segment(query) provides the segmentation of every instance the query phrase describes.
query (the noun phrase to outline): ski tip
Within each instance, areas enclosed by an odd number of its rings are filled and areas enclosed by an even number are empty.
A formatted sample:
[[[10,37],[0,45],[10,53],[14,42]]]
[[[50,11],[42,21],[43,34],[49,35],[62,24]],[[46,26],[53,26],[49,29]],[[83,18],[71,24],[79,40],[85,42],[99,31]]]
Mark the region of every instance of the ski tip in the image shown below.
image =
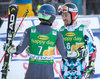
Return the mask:
[[[15,4],[10,4],[9,7],[13,6],[17,8],[19,7]]]

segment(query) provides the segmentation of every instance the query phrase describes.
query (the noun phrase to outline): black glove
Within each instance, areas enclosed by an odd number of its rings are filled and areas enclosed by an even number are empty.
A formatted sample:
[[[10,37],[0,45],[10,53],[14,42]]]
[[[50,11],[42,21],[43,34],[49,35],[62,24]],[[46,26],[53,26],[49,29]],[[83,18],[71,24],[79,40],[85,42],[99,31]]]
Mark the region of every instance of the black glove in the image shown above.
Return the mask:
[[[87,75],[87,79],[88,77],[89,79],[93,77],[95,73],[95,69],[94,66],[87,66],[86,71]]]
[[[86,74],[87,78],[88,79],[89,79],[93,77],[95,73],[94,61],[96,60],[91,60],[93,61],[89,61],[89,65],[86,67],[86,71],[85,69],[87,76]]]

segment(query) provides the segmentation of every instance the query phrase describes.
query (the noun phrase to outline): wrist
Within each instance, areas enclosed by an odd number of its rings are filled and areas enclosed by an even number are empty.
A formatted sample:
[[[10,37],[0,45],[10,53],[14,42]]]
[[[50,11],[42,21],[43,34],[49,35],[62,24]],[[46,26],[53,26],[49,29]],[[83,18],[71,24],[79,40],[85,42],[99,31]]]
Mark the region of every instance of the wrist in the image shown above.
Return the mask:
[[[91,60],[93,61],[89,61],[89,66],[94,66],[95,65],[94,62],[96,60]]]
[[[12,54],[16,53],[16,47],[12,45],[13,46],[9,46],[7,49],[7,52]]]

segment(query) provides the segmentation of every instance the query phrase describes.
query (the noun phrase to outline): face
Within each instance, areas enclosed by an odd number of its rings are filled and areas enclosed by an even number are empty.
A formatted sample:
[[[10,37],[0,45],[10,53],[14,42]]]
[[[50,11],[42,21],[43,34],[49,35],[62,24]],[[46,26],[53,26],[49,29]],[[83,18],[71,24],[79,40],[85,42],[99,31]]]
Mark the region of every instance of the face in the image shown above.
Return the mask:
[[[65,27],[66,26],[69,26],[71,22],[71,17],[70,13],[66,12],[63,12],[62,14],[62,18],[64,22]]]

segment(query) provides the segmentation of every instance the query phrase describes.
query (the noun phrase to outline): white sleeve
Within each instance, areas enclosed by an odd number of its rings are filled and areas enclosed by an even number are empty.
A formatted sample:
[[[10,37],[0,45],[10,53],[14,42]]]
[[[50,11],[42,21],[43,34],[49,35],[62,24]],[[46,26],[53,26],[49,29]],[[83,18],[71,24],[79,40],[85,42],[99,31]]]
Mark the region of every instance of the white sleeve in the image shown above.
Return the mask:
[[[83,35],[86,43],[89,48],[89,56],[90,60],[89,58],[90,62],[91,60],[95,60],[96,56],[96,46],[94,42],[94,39],[93,34],[91,30],[85,26],[84,28]]]
[[[87,35],[89,39],[89,41],[94,42],[94,39],[92,31],[86,26],[84,27],[83,36]]]

